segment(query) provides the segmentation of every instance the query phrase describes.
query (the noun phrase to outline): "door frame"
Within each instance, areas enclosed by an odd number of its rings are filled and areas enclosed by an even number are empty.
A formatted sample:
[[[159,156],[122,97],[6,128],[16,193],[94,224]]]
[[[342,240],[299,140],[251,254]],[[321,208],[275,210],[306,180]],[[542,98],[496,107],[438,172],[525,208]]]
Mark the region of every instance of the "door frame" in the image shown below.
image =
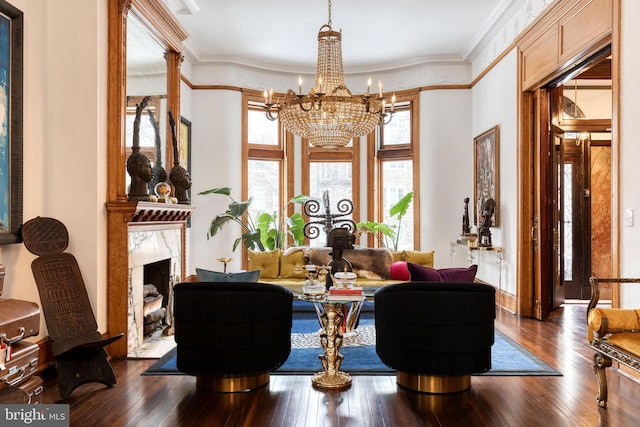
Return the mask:
[[[612,0],[610,4],[612,20],[610,32],[604,36],[590,37],[591,42],[570,60],[559,63],[556,55],[545,58],[536,57],[536,69],[549,70],[532,85],[530,76],[526,73],[527,66],[522,46],[529,48],[544,35],[557,31],[558,20],[544,19],[537,23],[520,39],[516,41],[518,82],[518,126],[517,157],[518,212],[516,278],[517,300],[516,313],[525,317],[533,317],[543,320],[547,318],[552,304],[548,297],[549,286],[545,286],[543,279],[550,272],[542,260],[537,258],[534,248],[536,241],[549,241],[549,223],[541,225],[536,216],[536,207],[544,206],[545,202],[544,197],[534,191],[546,172],[535,167],[535,144],[541,134],[548,134],[549,128],[540,123],[540,90],[553,80],[559,78],[577,65],[591,57],[605,47],[610,45],[612,60],[611,69],[612,91],[611,147],[612,165],[611,173],[612,185],[611,231],[612,235],[612,273],[615,278],[619,275],[620,257],[619,155],[620,61],[620,0]],[[612,303],[614,307],[619,305],[619,290],[612,288]],[[557,3],[558,7],[562,8],[563,3]],[[554,13],[550,11],[548,16]]]

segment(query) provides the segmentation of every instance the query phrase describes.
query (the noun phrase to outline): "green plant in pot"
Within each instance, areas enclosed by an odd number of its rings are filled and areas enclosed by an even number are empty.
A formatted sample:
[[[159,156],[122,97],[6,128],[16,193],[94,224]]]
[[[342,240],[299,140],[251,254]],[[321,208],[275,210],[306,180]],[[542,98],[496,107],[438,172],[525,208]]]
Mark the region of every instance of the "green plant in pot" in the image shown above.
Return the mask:
[[[361,222],[356,224],[356,233],[358,237],[367,233],[371,234],[377,239],[381,246],[397,251],[398,247],[401,225],[402,227],[402,219],[406,214],[413,199],[413,192],[409,192],[390,208],[389,212],[390,218],[397,218],[397,224],[390,226],[384,223],[369,221]]]
[[[231,200],[226,211],[218,214],[212,220],[207,235],[208,239],[214,237],[226,224],[231,222],[240,225],[242,231],[241,236],[234,241],[232,250],[235,251],[241,242],[250,250],[263,251],[286,248],[287,236],[291,236],[295,245],[302,245],[304,237],[303,231],[304,220],[301,214],[297,213],[285,218],[288,205],[292,203],[303,203],[312,198],[304,195],[295,196],[286,203],[280,216],[277,212],[270,213],[266,212],[260,213],[254,221],[249,214],[249,208],[252,202],[253,198],[242,201],[236,201],[231,195],[231,187],[221,187],[200,192],[199,195],[217,194],[226,196]]]

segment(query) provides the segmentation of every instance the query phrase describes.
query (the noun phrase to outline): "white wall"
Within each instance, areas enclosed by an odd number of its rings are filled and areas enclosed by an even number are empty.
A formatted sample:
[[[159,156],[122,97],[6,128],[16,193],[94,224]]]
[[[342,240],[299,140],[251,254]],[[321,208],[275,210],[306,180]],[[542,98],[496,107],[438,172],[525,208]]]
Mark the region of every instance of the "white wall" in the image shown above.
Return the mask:
[[[472,118],[471,113],[471,90],[433,90],[422,92],[420,96],[420,224],[421,232],[420,237],[422,250],[435,250],[435,268],[451,267],[450,242],[455,242],[461,233],[464,198],[468,197],[473,198],[473,165],[471,133]]]
[[[232,197],[237,201],[241,201],[242,123],[242,94],[238,91],[216,90],[196,90],[191,93],[193,104],[191,109],[192,133],[192,204],[197,206],[191,221],[191,273],[195,273],[195,268],[221,270],[222,264],[216,260],[220,257],[233,257],[230,270],[239,270],[241,265],[241,248],[232,253],[232,243],[240,234],[240,229],[233,224],[227,224],[215,238],[207,240],[206,235],[211,221],[217,214],[225,211],[230,201],[225,195],[197,195],[202,191],[219,187],[232,187]]]
[[[472,134],[469,151],[471,151],[472,138],[499,124],[499,223],[497,228],[491,228],[493,245],[504,248],[502,265],[497,265],[494,253],[478,253],[479,266],[478,277],[514,295],[516,291],[515,277],[517,214],[517,95],[517,57],[514,48],[472,88]],[[473,178],[471,178],[471,188],[473,188]]]
[[[23,214],[25,221],[36,216],[51,216],[62,220],[69,230],[70,242],[68,250],[77,258],[99,326],[103,331],[106,326],[106,219],[104,203],[106,191],[106,97],[107,20],[106,2],[98,0],[12,0],[12,4],[24,12],[24,204]],[[0,247],[0,261],[6,268],[5,288],[2,297],[40,302],[29,264],[36,257],[29,253],[21,243]],[[46,335],[46,329],[42,318],[40,338]]]
[[[620,108],[620,175],[621,179],[620,192],[620,208],[623,219],[626,209],[633,209],[635,216],[633,227],[621,226],[620,231],[621,241],[620,248],[622,277],[640,277],[640,196],[637,185],[640,180],[640,169],[637,164],[640,157],[640,145],[638,138],[637,118],[640,113],[640,78],[640,56],[637,49],[640,44],[640,2],[633,0],[622,0],[621,23],[621,60],[620,83],[621,87]],[[632,285],[624,285],[621,290],[621,303],[623,307],[638,307],[640,303],[640,287]]]

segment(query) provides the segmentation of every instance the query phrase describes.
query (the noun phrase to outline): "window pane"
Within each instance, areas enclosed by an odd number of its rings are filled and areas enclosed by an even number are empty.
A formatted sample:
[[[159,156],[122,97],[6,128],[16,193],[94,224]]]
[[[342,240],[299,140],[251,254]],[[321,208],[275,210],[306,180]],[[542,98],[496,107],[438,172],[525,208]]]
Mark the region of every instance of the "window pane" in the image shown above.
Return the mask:
[[[389,214],[390,208],[396,204],[400,199],[413,190],[413,173],[411,160],[395,160],[382,162],[382,177],[383,215],[382,222],[393,228],[398,234],[398,244],[396,249],[395,242],[387,242],[386,246],[393,250],[412,250],[414,246],[414,237],[413,224],[414,220],[413,205],[413,201],[409,206],[408,210],[399,224],[397,216],[391,218]]]
[[[274,146],[278,146],[278,121],[271,121],[267,119],[264,112],[255,110],[249,109],[248,114],[248,144],[257,144]]]
[[[255,160],[248,160],[248,197],[254,197],[249,209],[249,213],[254,221],[259,213],[266,212],[272,214],[279,211],[280,190],[279,186],[280,182],[280,161]]]
[[[383,129],[383,146],[397,145],[402,144],[411,144],[411,121],[410,110],[401,110],[395,112],[390,123],[385,125]]]
[[[572,220],[573,216],[572,208],[573,204],[573,165],[570,163],[564,163],[564,193],[563,197],[564,213],[564,280],[568,281],[573,280],[572,274],[573,272],[573,224]]]
[[[329,191],[330,206],[332,214],[338,214],[337,202],[341,200],[346,199],[353,201],[352,184],[352,164],[349,162],[311,162],[309,170],[310,196],[315,197],[322,201],[322,197],[325,190]],[[326,243],[326,236],[322,228],[319,237],[310,241],[311,246],[324,246]],[[324,206],[320,205],[322,209],[321,213],[324,213]],[[344,218],[352,219],[351,215],[344,217]]]

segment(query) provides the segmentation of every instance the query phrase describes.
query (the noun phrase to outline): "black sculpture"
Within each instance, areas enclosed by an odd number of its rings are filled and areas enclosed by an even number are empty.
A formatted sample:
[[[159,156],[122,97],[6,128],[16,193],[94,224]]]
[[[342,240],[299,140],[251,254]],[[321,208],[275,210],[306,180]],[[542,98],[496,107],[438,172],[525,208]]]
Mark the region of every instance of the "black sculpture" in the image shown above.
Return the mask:
[[[155,133],[155,146],[156,156],[153,168],[154,175],[152,180],[148,183],[148,187],[150,194],[153,194],[157,183],[167,181],[167,175],[166,171],[162,165],[162,158],[163,146],[160,134],[159,125],[151,108],[147,108],[147,112],[152,126],[153,126]]]
[[[174,195],[180,204],[190,204],[190,200],[188,195],[187,190],[190,189],[192,184],[190,176],[187,170],[183,167],[180,164],[178,145],[176,133],[176,123],[172,111],[168,111],[169,121],[171,129],[173,145],[174,165],[169,174],[169,178],[174,187]]]
[[[482,205],[481,221],[478,229],[478,233],[479,237],[478,244],[479,247],[492,247],[491,233],[490,228],[492,224],[492,219],[495,212],[496,203],[494,199],[487,199]]]
[[[469,235],[470,233],[470,229],[469,212],[468,207],[469,203],[469,199],[467,196],[464,200],[464,209],[462,221],[462,235]]]
[[[329,235],[332,229],[338,227],[347,229],[350,233],[354,233],[356,229],[356,225],[354,221],[344,217],[351,214],[354,209],[353,202],[347,199],[343,199],[338,202],[336,207],[339,213],[335,214],[331,213],[328,189],[323,194],[324,214],[320,213],[320,203],[314,199],[309,200],[303,204],[304,214],[311,218],[323,218],[320,220],[315,220],[305,223],[303,230],[305,237],[311,239],[318,238],[321,225],[326,235],[327,244],[330,240]]]
[[[149,194],[147,185],[153,178],[154,174],[149,160],[146,155],[140,152],[140,122],[142,112],[146,107],[150,97],[146,95],[136,107],[136,111],[133,128],[132,153],[127,160],[127,171],[131,178],[131,184],[129,189],[128,198],[129,201],[145,201],[149,200]]]
[[[333,249],[331,253],[332,259],[328,264],[330,270],[326,277],[326,289],[328,290],[333,284],[332,275],[337,272],[352,271],[352,263],[343,257],[343,249],[353,249],[354,235],[346,228],[338,227],[340,228],[333,228],[329,233],[327,245]]]

